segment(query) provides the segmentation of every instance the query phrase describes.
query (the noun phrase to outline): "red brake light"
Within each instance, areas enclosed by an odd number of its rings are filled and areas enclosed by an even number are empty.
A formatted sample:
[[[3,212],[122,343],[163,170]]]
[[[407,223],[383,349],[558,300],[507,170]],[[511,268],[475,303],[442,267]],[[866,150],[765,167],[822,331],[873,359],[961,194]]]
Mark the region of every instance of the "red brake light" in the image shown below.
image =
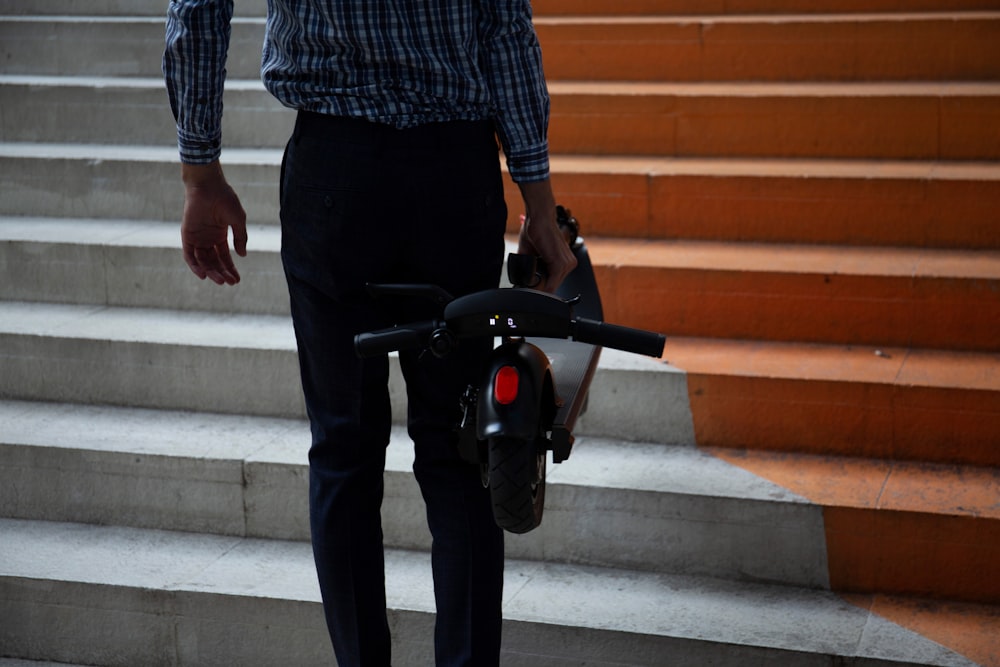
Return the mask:
[[[502,405],[510,405],[516,398],[518,393],[519,383],[519,373],[513,366],[502,366],[496,374],[494,384],[494,396],[496,401]]]

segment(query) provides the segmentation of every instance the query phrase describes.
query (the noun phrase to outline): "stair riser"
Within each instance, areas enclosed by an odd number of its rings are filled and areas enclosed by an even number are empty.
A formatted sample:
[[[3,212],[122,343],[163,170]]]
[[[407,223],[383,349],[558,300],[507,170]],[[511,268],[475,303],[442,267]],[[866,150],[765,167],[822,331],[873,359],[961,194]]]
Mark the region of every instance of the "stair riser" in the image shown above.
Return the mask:
[[[10,142],[58,142],[176,146],[176,126],[162,85],[119,87],[105,80],[95,85],[37,85],[29,83],[11,83],[0,86],[0,102],[4,107],[0,140]],[[231,89],[225,93],[224,143],[226,147],[259,147],[282,148],[291,135],[296,113],[284,107],[261,87],[253,91]]]
[[[935,177],[930,171],[908,179],[879,177],[877,173],[859,177],[829,176],[794,177],[778,176],[654,175],[648,178],[618,177],[597,190],[601,176],[558,175],[557,185],[565,192],[564,199],[574,202],[582,218],[603,229],[607,226],[613,235],[758,242],[790,242],[986,249],[1000,247],[1000,212],[993,203],[1000,200],[1000,181]],[[614,182],[625,181],[616,197],[611,194]]]
[[[906,246],[948,248],[991,249],[1000,247],[1000,210],[994,203],[1000,200],[1000,181],[936,177],[928,171],[908,179],[867,176],[809,176],[658,173],[583,173],[555,168],[552,179],[560,202],[566,202],[584,226],[584,234],[628,238],[661,238],[734,241]],[[508,178],[506,189],[507,202],[517,202],[518,190]],[[519,224],[512,211],[509,231],[516,231]]]
[[[620,15],[723,14],[728,12],[769,14],[782,13],[797,13],[929,11],[996,10],[995,0],[920,0],[905,2],[898,0],[766,0],[627,0],[535,0],[532,5],[535,16],[556,15]],[[130,16],[162,16],[165,10],[160,4],[146,0],[91,0],[86,7],[89,15]],[[40,6],[36,0],[1,0],[0,13],[9,14],[52,15],[70,15],[81,11],[76,0],[48,0]],[[266,0],[245,0],[234,8],[237,16],[265,16]]]
[[[860,95],[805,93],[797,96],[777,96],[687,92],[679,94],[653,92],[593,94],[566,92],[553,86],[550,148],[559,154],[742,157],[926,159],[971,160],[1000,158],[1000,95],[972,94],[950,97],[892,94]],[[21,84],[0,87],[0,100],[5,108],[0,138],[5,141],[87,142],[175,145],[175,127],[162,90],[155,88],[67,87]],[[284,108],[264,90],[228,90],[226,98],[225,145],[231,147],[282,147],[290,135],[295,113]]]
[[[807,504],[716,498],[567,485],[552,481],[548,485],[543,528],[524,536],[507,536],[507,557],[774,582],[816,588],[828,587],[821,508]],[[1,448],[4,463],[0,468],[0,507],[7,518],[90,523],[287,540],[309,540],[306,466],[235,460],[221,461],[9,445]],[[387,547],[428,551],[430,543],[420,492],[411,473],[395,469],[387,473],[382,525]],[[302,433],[301,450],[308,448],[308,430]]]
[[[797,0],[533,0],[532,5],[535,15],[644,15],[691,14],[698,15],[721,14],[769,14],[792,13],[796,14],[915,11],[996,10],[996,0]]]
[[[824,511],[830,555],[831,584],[837,591],[941,598],[996,605],[1000,603],[1000,580],[984,574],[992,571],[1000,558],[1000,520],[971,517],[951,517],[913,513],[884,511],[876,512],[850,508],[828,508]]]
[[[4,599],[4,616],[12,621],[0,631],[6,654],[40,660],[59,660],[110,665],[147,665],[151,667],[197,664],[293,664],[303,667],[327,665],[333,660],[319,602],[180,591],[151,592],[137,587],[117,587],[75,582],[54,582],[42,588],[33,580],[0,578],[0,599]],[[710,664],[726,667],[771,663],[797,667],[809,667],[829,661],[827,656],[717,642],[556,625],[543,622],[505,621],[501,661],[511,667],[564,667],[568,660],[593,667],[616,667],[626,654],[629,667],[659,667],[665,654],[683,664]],[[391,609],[388,615],[394,664],[403,667],[423,667],[433,663],[434,613]],[[872,667],[911,664],[868,660]]]
[[[665,268],[647,268],[623,265],[596,253],[594,260],[602,294],[608,295],[605,316],[610,321],[678,336],[754,339],[995,351],[1000,347],[1000,282],[990,279],[962,279],[951,277],[818,274],[794,269],[784,272]]]
[[[672,238],[991,249],[1000,247],[1000,181],[958,177],[938,178],[933,171],[916,170],[912,179],[854,176],[704,175],[609,170],[591,174],[560,167],[557,162],[552,175],[558,201],[568,205],[583,225],[586,235],[643,238]],[[162,150],[155,159],[139,162],[114,159],[0,156],[0,214],[179,221],[184,197],[174,150]],[[280,151],[272,151],[258,165],[226,161],[226,176],[239,193],[251,224],[275,224],[278,219],[278,167]],[[506,177],[505,195],[510,209],[509,231],[516,231],[521,210],[518,188]]]
[[[164,48],[165,10],[162,17],[130,20],[114,18],[100,21],[78,20],[28,19],[13,21],[0,20],[0,56],[7,74],[29,74],[119,76],[142,76],[162,78],[162,60]],[[259,79],[263,34],[263,20],[234,21],[227,67],[228,78]]]
[[[1000,16],[957,17],[952,15],[912,17],[902,21],[887,17],[840,16],[832,20],[814,20],[804,16],[778,20],[720,21],[705,17],[701,17],[688,19],[671,18],[658,22],[604,23],[540,18],[536,23],[549,80],[716,81],[991,80],[1000,75],[1000,64],[995,56],[995,45],[1000,39]],[[838,6],[837,12],[850,11]]]
[[[304,416],[295,350],[242,349],[5,334],[0,334],[1,349],[0,397],[78,403],[90,403],[300,418]],[[574,429],[579,435],[604,436],[648,442],[689,443],[690,424],[684,375],[667,372],[648,373],[637,367],[631,370],[599,369],[591,385],[588,411]],[[395,423],[405,420],[405,390],[394,356],[389,385]],[[219,391],[220,387],[267,388],[263,391]]]
[[[8,242],[0,245],[0,297],[4,300],[107,305],[121,307],[134,307],[273,315],[288,315],[289,311],[285,279],[278,252],[251,248],[246,258],[235,258],[242,279],[238,288],[220,288],[213,283],[198,281],[182,259],[178,231],[177,246],[170,248],[144,248],[121,246],[98,246]]]
[[[62,217],[105,218],[134,220],[181,221],[184,193],[180,177],[180,165],[174,149],[163,149],[149,161],[124,159],[0,157],[0,214]],[[227,180],[237,189],[250,224],[276,224],[278,220],[278,179],[280,151],[272,151],[262,164],[225,164]]]
[[[805,93],[795,96],[706,96],[641,95],[562,95],[554,93],[549,138],[551,150],[559,154],[634,155],[693,157],[744,157],[961,160],[987,160],[1000,158],[1000,96],[987,95],[954,97],[889,95],[828,96]]]
[[[536,27],[545,57],[548,80],[625,80],[670,81],[751,80],[994,80],[1000,73],[993,46],[1000,37],[1000,17],[992,14],[968,17],[912,18],[906,21],[842,19],[835,21],[783,21],[721,22],[706,18],[616,23],[587,23],[539,18]],[[164,18],[152,17],[116,22],[73,22],[46,20],[0,21],[0,51],[7,73],[159,76],[164,42]],[[231,78],[259,79],[263,29],[263,19],[235,22],[227,69]]]
[[[912,386],[905,384],[792,380],[762,377],[735,378],[716,375],[688,374],[696,441],[703,446],[786,451],[877,459],[907,460],[995,467],[1000,465],[1000,396],[997,391]]]
[[[165,17],[166,9],[162,3],[145,0],[87,0],[86,13],[90,16],[148,16]],[[0,14],[27,15],[55,15],[60,16],[80,14],[81,10],[78,0],[47,0],[43,3],[39,3],[35,0],[0,0]],[[244,0],[233,8],[237,16],[264,16],[266,12],[266,0]]]
[[[599,245],[591,249],[609,321],[663,332],[673,336],[698,336],[965,349],[990,351],[998,348],[996,333],[1000,328],[1000,286],[989,280],[899,276],[858,276],[695,269],[642,269],[603,255]],[[9,300],[130,306],[287,316],[288,302],[278,249],[253,250],[247,258],[236,258],[243,280],[237,288],[224,288],[194,279],[176,248],[151,248],[10,242],[0,245],[0,296]]]

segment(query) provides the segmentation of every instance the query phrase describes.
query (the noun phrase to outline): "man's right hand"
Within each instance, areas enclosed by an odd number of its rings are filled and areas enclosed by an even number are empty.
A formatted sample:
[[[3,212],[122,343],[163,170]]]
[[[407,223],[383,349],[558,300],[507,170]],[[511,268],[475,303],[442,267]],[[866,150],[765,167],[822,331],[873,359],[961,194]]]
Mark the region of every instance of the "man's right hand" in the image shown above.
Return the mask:
[[[246,256],[247,233],[246,226],[246,214],[235,192],[226,180],[219,161],[204,165],[182,164],[182,177],[185,187],[185,201],[181,231],[182,250],[185,261],[194,273],[201,279],[208,278],[218,284],[234,285],[240,281],[240,276],[233,261],[228,240],[228,229],[233,228],[233,247],[238,255]]]
[[[565,277],[576,267],[577,261],[557,223],[556,204],[549,179],[541,181],[518,184],[525,204],[525,220],[520,231],[518,253],[538,256],[544,265],[546,274],[538,289],[554,293]]]

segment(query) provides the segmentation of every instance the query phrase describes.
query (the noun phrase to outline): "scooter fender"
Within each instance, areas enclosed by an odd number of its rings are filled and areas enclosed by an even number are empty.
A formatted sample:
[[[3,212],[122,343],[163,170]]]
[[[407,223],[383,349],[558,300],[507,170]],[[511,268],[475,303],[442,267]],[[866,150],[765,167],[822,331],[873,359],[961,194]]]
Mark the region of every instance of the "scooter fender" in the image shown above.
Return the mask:
[[[536,346],[523,341],[505,343],[493,351],[480,387],[477,405],[477,437],[483,441],[490,438],[505,437],[532,440],[549,428],[542,420],[549,419],[554,412],[552,393],[552,370],[548,357]],[[516,397],[511,403],[504,405],[497,401],[494,391],[495,377],[503,366],[511,366],[518,371],[518,389]]]

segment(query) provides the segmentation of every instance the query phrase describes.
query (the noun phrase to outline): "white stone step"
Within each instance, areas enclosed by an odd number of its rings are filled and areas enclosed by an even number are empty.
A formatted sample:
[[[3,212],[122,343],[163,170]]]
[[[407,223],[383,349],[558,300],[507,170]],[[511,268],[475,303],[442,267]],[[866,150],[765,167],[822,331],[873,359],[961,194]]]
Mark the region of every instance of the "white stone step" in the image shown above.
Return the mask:
[[[274,225],[251,225],[248,229],[248,256],[234,258],[243,279],[237,287],[223,288],[197,280],[184,262],[180,253],[179,222],[0,216],[0,300],[109,305],[232,313],[289,315],[288,296],[280,256],[280,229]],[[511,237],[507,242],[507,252],[516,252],[516,241]]]
[[[329,664],[331,659],[322,619],[310,548],[304,543],[49,522],[0,520],[0,618],[0,642],[8,656],[104,664],[163,665],[184,664]],[[570,664],[601,666],[723,665],[778,664],[789,666],[831,664],[972,666],[970,662],[926,639],[823,591],[732,582],[717,579],[510,560],[505,570],[503,666],[555,667]],[[388,550],[386,558],[386,584],[396,665],[431,665],[433,603],[428,556],[423,552]]]
[[[166,4],[159,16],[40,16],[22,15],[0,16],[0,71],[9,74],[24,74],[124,76],[160,77],[164,47]],[[259,79],[264,29],[264,18],[236,18],[233,22],[231,43],[227,65],[228,76],[239,79]]]
[[[0,14],[31,15],[64,15],[83,14],[95,16],[150,16],[161,17],[165,16],[166,6],[158,0],[43,0],[0,0]],[[266,12],[266,0],[242,0],[233,7],[237,16],[263,16]]]
[[[280,229],[276,226],[252,226],[248,229],[249,247],[247,258],[234,257],[243,278],[238,288],[221,288],[198,281],[184,262],[180,250],[179,224],[175,222],[18,217],[0,217],[0,299],[9,300],[88,304],[282,315],[288,315],[288,297],[280,257]]]
[[[169,107],[162,78],[74,76],[0,75],[0,105],[5,110],[0,117],[0,142],[71,142],[175,146],[176,142],[175,122]],[[224,144],[231,147],[283,147],[291,133],[295,118],[295,113],[279,104],[265,89],[259,80],[229,80],[226,87],[224,133]]]
[[[276,539],[308,540],[307,475],[308,425],[303,421],[0,400],[0,517],[81,522]],[[702,575],[826,588],[828,582],[822,509],[769,482],[692,447],[636,443],[581,436],[568,462],[549,466],[546,506],[542,527],[524,536],[507,536],[509,557]],[[411,472],[412,447],[403,427],[395,427],[388,451],[383,521],[388,546],[428,551],[430,545],[419,491]]]
[[[292,326],[286,317],[21,302],[0,302],[0,397],[63,402],[92,403],[286,417],[302,417],[303,411]],[[590,390],[588,411],[577,424],[576,433],[652,442],[685,444],[694,443],[685,374],[669,366],[643,357],[605,349]],[[396,358],[392,357],[390,386],[396,420],[402,422],[405,399]]]
[[[184,196],[177,150],[175,146],[124,146],[89,144],[54,144],[25,142],[0,144],[0,215],[174,221],[180,221]],[[227,177],[240,196],[250,224],[276,224],[278,220],[278,178],[282,152],[278,149],[232,149],[224,151],[222,159]]]

